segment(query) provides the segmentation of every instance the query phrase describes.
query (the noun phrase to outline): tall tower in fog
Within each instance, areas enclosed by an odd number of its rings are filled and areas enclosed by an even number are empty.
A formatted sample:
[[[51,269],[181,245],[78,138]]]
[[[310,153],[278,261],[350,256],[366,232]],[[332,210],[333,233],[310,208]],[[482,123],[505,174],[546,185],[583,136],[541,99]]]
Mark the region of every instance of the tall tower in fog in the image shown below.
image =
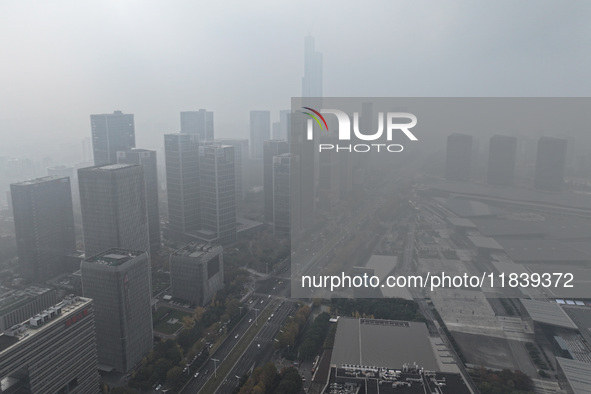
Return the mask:
[[[225,145],[207,145],[199,148],[199,190],[201,210],[201,228],[198,234],[198,238],[219,243],[223,245],[235,241],[237,228],[236,213],[235,155],[233,146]]]
[[[322,97],[323,93],[323,54],[315,50],[315,41],[313,37],[309,35],[305,39],[304,66],[304,75],[302,79],[302,97]]]
[[[111,248],[122,248],[150,252],[148,225],[145,182],[143,167],[139,165],[123,164],[108,165],[84,168],[78,170],[85,249],[85,256],[90,257]]]
[[[117,164],[117,151],[125,151],[135,147],[135,139],[134,114],[124,114],[120,111],[116,111],[112,114],[99,114],[90,116],[91,120],[92,146],[95,166],[109,164]]]
[[[181,129],[180,133],[195,134],[199,136],[199,141],[213,141],[214,137],[214,117],[212,111],[206,111],[204,108],[197,111],[185,111],[180,113]]]
[[[285,153],[289,153],[289,146],[286,140],[269,140],[264,142],[263,174],[264,211],[264,218],[265,222],[269,223],[273,222],[273,169],[274,157]]]
[[[186,233],[200,229],[199,176],[199,136],[194,134],[166,134],[164,138],[165,148],[165,159],[168,205],[168,215],[169,237],[179,242],[187,242]]]
[[[536,189],[551,191],[560,191],[564,185],[564,177],[567,149],[567,140],[550,137],[541,137],[538,142],[535,171],[534,185]]]
[[[270,111],[250,111],[250,159],[261,159],[263,156],[263,143],[271,138]]]
[[[145,181],[149,236],[151,252],[157,252],[160,248],[161,244],[160,227],[160,219],[159,210],[157,164],[156,151],[144,149],[133,149],[128,151],[123,151],[117,152],[118,160],[118,164],[135,164],[143,167]]]
[[[446,170],[445,174],[447,180],[454,181],[469,181],[470,176],[473,137],[469,135],[457,133],[453,133],[447,137]]]
[[[513,182],[516,164],[517,138],[512,136],[494,135],[490,140],[488,166],[487,181],[490,184],[505,185],[512,185]]]
[[[43,281],[62,271],[64,258],[68,254],[76,250],[70,179],[66,177],[50,176],[10,185],[19,260],[19,265],[25,277],[33,281]]]

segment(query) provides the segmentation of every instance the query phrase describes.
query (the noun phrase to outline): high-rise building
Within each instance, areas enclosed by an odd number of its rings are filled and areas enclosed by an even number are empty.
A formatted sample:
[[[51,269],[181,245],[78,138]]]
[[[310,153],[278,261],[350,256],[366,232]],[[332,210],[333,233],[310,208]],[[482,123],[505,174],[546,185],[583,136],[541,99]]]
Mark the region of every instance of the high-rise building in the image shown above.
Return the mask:
[[[281,110],[280,113],[279,127],[279,131],[278,138],[274,137],[274,139],[279,139],[288,140],[289,142],[290,134],[290,133],[291,110]]]
[[[535,171],[534,184],[535,188],[540,190],[555,191],[560,191],[564,185],[564,177],[567,149],[567,140],[550,137],[541,137],[538,142]]]
[[[514,178],[516,165],[517,139],[516,137],[500,135],[495,135],[490,139],[488,165],[487,181],[489,184],[506,185],[512,185]]]
[[[204,108],[197,111],[185,111],[180,113],[180,117],[181,125],[180,132],[184,134],[195,134],[199,136],[199,141],[214,141],[214,119],[212,111],[206,111]]]
[[[300,207],[297,213],[299,216],[299,226],[304,229],[313,224],[316,201],[316,189],[317,183],[316,178],[317,168],[316,164],[318,160],[316,156],[316,142],[313,140],[308,140],[306,134],[306,129],[307,119],[304,119],[302,113],[295,113],[291,115],[291,125],[290,152],[298,156],[297,164],[300,167],[296,169],[292,164],[291,168],[292,174],[297,174],[297,178],[292,181],[292,184],[297,183],[296,189],[299,194],[299,201]]]
[[[125,151],[135,147],[135,139],[134,114],[124,114],[120,111],[116,111],[112,114],[99,114],[90,116],[91,120],[92,144],[93,149],[94,165],[117,164],[117,151]]]
[[[296,189],[300,186],[299,181],[299,156],[289,153],[285,153],[274,157],[273,162],[273,230],[275,235],[280,235],[289,236],[292,229],[298,232],[300,224],[300,192]]]
[[[112,164],[108,165],[83,168],[78,170],[85,251],[85,255],[89,257],[114,247],[150,252],[145,184],[143,167],[139,165],[125,164]]]
[[[224,245],[235,241],[237,228],[236,216],[235,161],[234,147],[227,145],[207,145],[199,147],[199,195],[201,210],[201,225],[197,235],[198,239],[209,242],[215,242]]]
[[[76,250],[76,247],[70,179],[66,177],[49,176],[10,185],[19,264],[21,271],[25,277],[32,281],[44,281],[64,270],[63,261],[66,255]]]
[[[99,393],[99,381],[93,300],[81,297],[67,297],[67,298],[5,331],[0,336],[0,393],[65,393],[76,394]]]
[[[171,295],[175,298],[187,301],[193,304],[202,306],[210,302],[217,291],[223,288],[224,277],[223,262],[223,251],[221,246],[207,243],[194,242],[188,244],[172,253],[170,257],[170,267]]]
[[[153,343],[151,304],[150,262],[147,253],[140,251],[133,251],[125,249],[110,249],[101,253],[83,260],[81,264],[81,277],[84,297],[93,298],[96,318],[96,339],[98,350],[98,359],[100,364],[113,368],[120,372],[127,372],[140,362],[145,355],[151,350]]]
[[[156,151],[144,149],[134,149],[127,151],[121,151],[117,153],[118,164],[132,164],[141,165],[143,168],[145,183],[149,235],[150,249],[151,253],[159,251],[161,245],[160,226],[159,202],[158,195],[159,190]]]
[[[318,165],[318,204],[326,209],[337,204],[339,200],[341,191],[340,186],[341,174],[340,169],[342,157],[351,155],[349,152],[340,152],[326,151],[319,154]],[[329,134],[320,136],[320,143],[325,144],[331,144],[335,146],[339,143],[336,136]]]
[[[269,140],[271,135],[270,124],[270,111],[250,111],[250,158],[254,159],[263,157],[263,147],[264,141]]]
[[[305,39],[304,64],[304,76],[302,79],[302,97],[323,97],[323,60],[322,53],[315,50],[315,41],[312,36],[308,35]]]
[[[452,181],[469,181],[470,177],[471,160],[472,152],[472,143],[473,137],[469,135],[457,133],[453,133],[447,137],[446,168],[446,179]]]
[[[247,174],[246,163],[248,160],[248,151],[249,145],[247,139],[229,139],[225,138],[215,140],[215,143],[221,145],[229,145],[234,147],[235,159],[235,171],[237,204],[239,205],[244,198],[247,190]]]
[[[273,158],[284,153],[289,153],[289,143],[285,140],[269,140],[264,142],[263,169],[263,182],[264,204],[264,221],[268,223],[273,223]]]
[[[198,136],[193,134],[167,134],[164,136],[165,142],[165,155],[168,208],[168,224],[169,238],[184,243],[189,240],[185,234],[200,229],[199,174],[199,143]]]

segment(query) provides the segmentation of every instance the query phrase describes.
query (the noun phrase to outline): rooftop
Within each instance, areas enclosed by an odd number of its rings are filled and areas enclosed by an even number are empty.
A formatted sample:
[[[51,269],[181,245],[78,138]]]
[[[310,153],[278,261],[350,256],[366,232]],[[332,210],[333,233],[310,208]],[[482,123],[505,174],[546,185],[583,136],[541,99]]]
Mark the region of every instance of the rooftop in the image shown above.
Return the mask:
[[[222,247],[214,244],[201,242],[192,242],[188,244],[177,250],[172,253],[172,256],[181,256],[197,258],[200,257],[204,258],[207,256],[211,256],[219,254],[222,252]]]
[[[521,302],[526,309],[531,318],[536,322],[570,329],[576,330],[577,326],[560,306],[555,302],[538,301],[526,299],[521,299]]]
[[[123,249],[113,248],[94,256],[91,256],[83,261],[93,263],[104,265],[116,267],[121,265],[139,256],[145,252],[127,250]]]
[[[41,184],[45,182],[61,179],[68,180],[68,178],[63,176],[53,175],[49,175],[51,176],[47,176],[29,180],[13,183],[12,185],[26,186],[27,185]]]
[[[368,319],[357,319],[345,317],[341,317],[338,323],[331,363],[339,367],[346,364],[371,366],[391,368],[399,368],[406,363],[416,363],[425,369],[434,371],[438,370],[438,365],[434,351],[429,340],[429,334],[425,323],[386,320]]]
[[[476,236],[468,236],[468,238],[476,248],[482,249],[499,250],[503,250],[503,247],[494,239],[490,237]]]
[[[80,311],[79,307],[86,305],[90,306],[92,299],[71,295],[55,305],[23,322],[14,326],[0,334],[0,354],[11,347],[23,340],[27,340],[43,332],[56,324],[63,323],[67,325],[72,324],[74,318],[78,318]],[[86,316],[85,312],[80,318]]]
[[[591,394],[591,364],[558,357],[556,358],[568,381],[572,389],[575,394]]]
[[[498,240],[513,261],[520,262],[582,262],[591,261],[591,254],[586,253],[584,248],[575,248],[576,243],[566,243],[558,240],[536,239],[523,239],[507,238]]]
[[[111,171],[134,166],[136,165],[132,164],[127,164],[123,163],[121,164],[111,164],[100,166],[94,167],[93,170],[100,171]]]
[[[35,286],[30,286],[24,289],[10,289],[0,288],[0,315],[5,314],[17,308],[35,298],[52,290],[48,288]]]

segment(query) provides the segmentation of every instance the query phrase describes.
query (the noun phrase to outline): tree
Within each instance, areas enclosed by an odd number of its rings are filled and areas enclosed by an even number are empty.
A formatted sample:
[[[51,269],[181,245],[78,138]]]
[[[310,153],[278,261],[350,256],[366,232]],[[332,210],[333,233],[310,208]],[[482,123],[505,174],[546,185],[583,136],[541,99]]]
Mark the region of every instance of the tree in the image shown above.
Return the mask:
[[[173,385],[175,381],[179,380],[183,372],[180,366],[175,366],[168,371],[166,375],[166,381],[169,385]]]

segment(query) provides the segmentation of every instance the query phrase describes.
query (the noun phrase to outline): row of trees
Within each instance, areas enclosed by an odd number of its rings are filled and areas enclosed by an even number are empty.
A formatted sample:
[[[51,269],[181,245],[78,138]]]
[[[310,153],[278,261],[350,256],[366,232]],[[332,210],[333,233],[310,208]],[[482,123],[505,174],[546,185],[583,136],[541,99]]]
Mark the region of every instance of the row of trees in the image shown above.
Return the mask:
[[[331,300],[331,312],[338,315],[369,318],[394,320],[417,321],[426,321],[420,311],[418,305],[415,301],[396,298],[372,299],[346,299],[336,298]]]
[[[482,394],[533,394],[533,387],[531,379],[521,371],[501,370],[503,371],[494,371],[483,368],[473,370],[471,374],[479,389]]]
[[[330,320],[330,314],[325,312],[318,315],[314,320],[313,324],[306,330],[300,348],[299,356],[301,360],[308,360],[313,359],[316,354],[318,353],[326,338],[329,330]]]
[[[296,369],[292,367],[285,368],[279,373],[276,367],[273,363],[269,362],[262,367],[256,368],[250,377],[239,390],[239,394],[273,394],[277,393],[288,394],[298,394],[302,391],[303,383],[301,377]]]
[[[302,305],[293,316],[290,316],[280,330],[277,338],[276,347],[279,349],[288,349],[293,351],[298,336],[305,326],[310,313],[310,308],[306,305]]]

